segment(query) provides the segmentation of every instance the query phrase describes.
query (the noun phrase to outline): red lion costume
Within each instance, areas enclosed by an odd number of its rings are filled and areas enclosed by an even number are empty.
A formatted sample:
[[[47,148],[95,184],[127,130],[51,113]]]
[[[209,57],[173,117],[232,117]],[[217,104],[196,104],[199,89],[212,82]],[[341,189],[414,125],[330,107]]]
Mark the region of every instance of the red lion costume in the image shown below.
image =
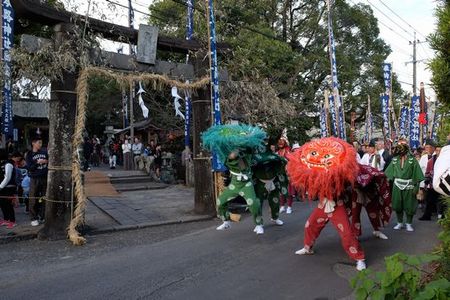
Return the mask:
[[[344,202],[341,198],[348,186],[353,186],[356,180],[359,171],[359,167],[356,160],[356,153],[353,147],[344,141],[336,138],[331,137],[312,141],[305,144],[297,151],[290,155],[287,170],[292,184],[311,200],[318,198],[319,202],[318,207],[314,209],[305,225],[304,248],[296,251],[296,255],[313,254],[312,248],[315,241],[326,224],[331,221],[340,235],[343,248],[351,258],[357,261],[357,270],[365,269],[364,254],[351,228]]]
[[[309,199],[324,198],[331,199],[339,197],[342,195],[347,185],[353,185],[358,175],[359,167],[355,158],[356,153],[353,147],[347,143],[339,139],[330,137],[312,141],[304,145],[294,153],[289,156],[290,163],[288,163],[287,168],[291,183],[303,193],[303,197],[307,195]]]

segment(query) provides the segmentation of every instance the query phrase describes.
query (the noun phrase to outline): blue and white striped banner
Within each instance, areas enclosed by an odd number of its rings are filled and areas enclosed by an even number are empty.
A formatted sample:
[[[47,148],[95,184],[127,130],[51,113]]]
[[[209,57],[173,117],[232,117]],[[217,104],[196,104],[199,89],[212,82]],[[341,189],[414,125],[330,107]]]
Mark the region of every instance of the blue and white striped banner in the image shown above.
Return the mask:
[[[383,131],[385,139],[389,139],[390,137],[389,118],[389,96],[385,94],[383,94],[380,96],[381,108],[383,123]]]
[[[190,93],[187,91],[185,91],[185,122],[184,126],[185,142],[185,147],[190,147],[190,134],[191,122],[192,102]],[[194,0],[187,0],[187,15],[186,36],[186,40],[191,40],[193,36],[194,30]],[[189,61],[189,55],[188,54],[186,59],[187,64]]]
[[[336,113],[336,109],[335,104],[334,97],[335,96],[331,95],[328,97],[329,101],[329,106],[331,118],[331,135],[338,137],[337,117]]]
[[[420,145],[420,127],[418,119],[419,119],[420,109],[420,97],[418,96],[413,96],[412,99],[410,111],[410,135],[409,133],[410,141],[410,147],[413,149],[417,149]]]
[[[339,106],[338,111],[338,123],[340,136],[339,137],[344,140],[346,140],[346,130],[344,116],[343,107],[341,106]],[[341,102],[340,104],[342,104]]]
[[[12,77],[11,51],[14,41],[14,11],[9,0],[2,0],[2,44],[4,80],[2,94],[3,98],[2,109],[2,132],[7,136],[11,136],[13,133],[13,123],[12,100]]]
[[[220,94],[219,96],[219,73],[217,55],[216,38],[215,23],[213,3],[213,0],[209,0],[208,5],[209,20],[210,34],[210,41],[211,63],[211,94],[213,109],[213,125],[220,125],[221,123]],[[212,168],[216,171],[222,171],[227,170],[221,161],[220,161],[215,153],[213,153]]]
[[[338,121],[337,126],[339,131],[335,134],[341,139],[346,140],[346,131],[344,113],[344,108],[342,99],[339,94],[339,86],[337,69],[336,52],[336,46],[332,26],[331,7],[332,3],[328,0],[328,27],[330,55],[331,71],[332,80],[333,94],[335,98],[334,101],[337,108],[338,113],[337,120]]]
[[[437,137],[437,132],[440,125],[440,114],[437,112],[435,112],[432,126],[431,137],[432,140],[436,141]]]
[[[369,142],[373,135],[373,117],[371,112],[368,112],[366,115],[365,127],[364,142]]]
[[[324,104],[321,105],[320,116],[320,123],[321,137],[327,137],[328,133],[327,132],[327,125],[326,114],[326,110]]]
[[[409,127],[408,124],[409,116],[409,112],[408,107],[403,106],[401,109],[400,113],[399,128],[399,133],[400,137],[406,137],[408,134]]]
[[[210,33],[211,69],[211,74],[212,84],[211,94],[213,103],[213,107],[214,115],[213,113],[214,121],[214,125],[220,125],[221,123],[220,95],[219,94],[219,75],[217,55],[216,40],[215,22],[213,4],[213,0],[209,0],[209,11]]]
[[[386,93],[388,93],[389,92],[391,88],[392,64],[390,63],[383,63],[383,76]]]

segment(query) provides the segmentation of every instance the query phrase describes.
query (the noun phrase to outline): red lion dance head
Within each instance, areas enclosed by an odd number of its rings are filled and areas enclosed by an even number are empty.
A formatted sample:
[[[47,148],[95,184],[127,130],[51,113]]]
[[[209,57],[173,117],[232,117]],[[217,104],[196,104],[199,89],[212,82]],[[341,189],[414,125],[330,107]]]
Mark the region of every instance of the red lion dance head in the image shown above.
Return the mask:
[[[297,151],[291,154],[287,166],[287,171],[289,175],[291,184],[295,186],[305,196],[307,194],[309,199],[325,199],[337,199],[342,193],[347,185],[353,185],[358,174],[359,168],[356,159],[356,153],[353,147],[344,141],[333,137],[329,137],[311,141],[305,144]]]

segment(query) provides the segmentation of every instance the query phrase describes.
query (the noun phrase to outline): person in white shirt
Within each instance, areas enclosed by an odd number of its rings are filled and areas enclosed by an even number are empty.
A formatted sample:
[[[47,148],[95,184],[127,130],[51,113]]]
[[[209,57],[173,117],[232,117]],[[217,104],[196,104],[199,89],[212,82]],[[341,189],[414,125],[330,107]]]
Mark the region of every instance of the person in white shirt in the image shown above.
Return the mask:
[[[372,139],[369,143],[368,147],[367,148],[367,152],[364,154],[359,163],[363,165],[367,165],[377,169],[380,171],[383,171],[385,164],[385,162],[383,158],[380,154],[378,154],[375,148],[376,139]]]
[[[123,159],[124,165],[124,169],[127,170],[132,170],[132,163],[131,144],[130,144],[128,139],[125,139],[123,144],[122,145]]]
[[[141,161],[141,156],[143,152],[143,145],[140,141],[139,138],[136,137],[132,146],[133,160],[135,168],[136,169],[138,169],[139,162]]]
[[[450,196],[450,144],[441,149],[440,155],[436,160],[434,166],[433,186],[436,191],[441,194],[445,196]]]
[[[378,141],[377,139],[376,145],[377,153],[380,155],[384,162],[383,171],[387,168],[392,158],[391,154],[386,149],[384,140],[380,139]]]
[[[429,158],[430,160],[435,153],[435,151],[436,145],[434,141],[430,139],[427,139],[425,143],[425,149],[424,153],[421,157],[419,163],[423,173],[425,174],[427,165],[429,160]],[[422,184],[421,187],[423,187]]]

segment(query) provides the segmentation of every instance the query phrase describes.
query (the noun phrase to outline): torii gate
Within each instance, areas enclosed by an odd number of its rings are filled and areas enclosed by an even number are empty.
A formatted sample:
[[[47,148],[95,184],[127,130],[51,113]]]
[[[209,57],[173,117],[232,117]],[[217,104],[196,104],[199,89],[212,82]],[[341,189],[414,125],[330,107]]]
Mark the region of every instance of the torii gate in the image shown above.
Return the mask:
[[[66,230],[73,210],[72,185],[72,149],[68,144],[74,135],[77,102],[76,85],[78,73],[63,72],[63,79],[51,83],[51,96],[49,108],[49,170],[47,192],[47,198],[57,200],[46,202],[46,222],[44,227],[39,233],[39,237],[45,239],[65,238],[67,234]],[[195,52],[189,64],[183,64],[157,60],[151,65],[137,62],[133,57],[116,53],[103,51],[90,53],[90,58],[93,62],[99,58],[105,61],[108,68],[119,70],[161,74],[176,78],[193,79],[209,74],[209,64],[203,60],[204,56],[198,52],[203,49],[199,41],[158,36],[157,43],[158,50],[182,53]],[[200,133],[207,129],[211,124],[211,96],[209,87],[197,89],[197,95],[193,95],[193,143],[195,186],[195,212],[205,214],[215,214],[213,181],[209,157],[207,153],[203,154],[200,147]],[[53,26],[55,33],[55,47],[61,44],[76,25],[72,13],[62,10],[58,10],[45,4],[41,4],[39,0],[10,0],[16,12],[16,34],[21,34],[21,29],[18,19],[27,19],[44,25]],[[124,36],[131,43],[136,44],[138,40],[138,30],[105,22],[88,17],[87,24],[89,29],[95,32],[102,33],[103,37],[115,41],[123,41]],[[31,52],[39,48],[42,43],[48,43],[52,41],[36,37],[23,35],[20,44]],[[226,45],[219,44],[219,49],[224,52],[228,49]],[[84,20],[84,16],[78,16],[80,20]]]

